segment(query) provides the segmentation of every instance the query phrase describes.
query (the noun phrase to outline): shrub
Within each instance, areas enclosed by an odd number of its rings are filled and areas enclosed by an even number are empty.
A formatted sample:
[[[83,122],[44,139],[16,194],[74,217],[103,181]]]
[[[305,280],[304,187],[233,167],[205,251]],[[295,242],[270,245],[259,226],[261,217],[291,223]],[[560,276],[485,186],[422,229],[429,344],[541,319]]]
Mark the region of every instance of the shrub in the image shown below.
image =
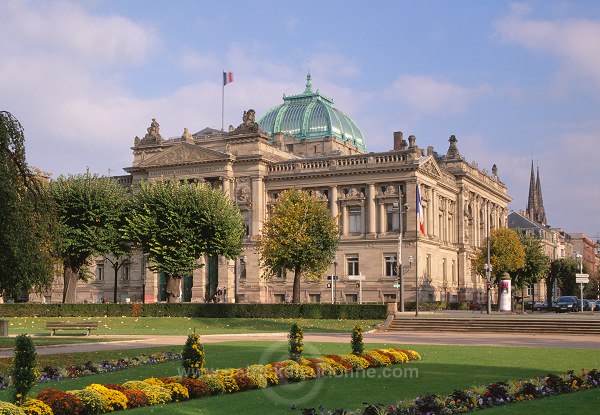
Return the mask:
[[[217,370],[213,373],[218,376],[223,384],[225,393],[233,393],[239,391],[240,389],[235,380],[234,376],[237,372],[237,369],[223,369],[221,370]]]
[[[358,356],[354,354],[348,354],[340,356],[353,366],[352,367],[352,368],[357,370],[364,369],[369,367],[369,362],[365,359],[362,357]]]
[[[164,383],[163,388],[169,391],[171,395],[171,400],[175,402],[179,402],[190,399],[189,393],[187,388],[180,383],[175,382]]]
[[[123,410],[127,408],[127,399],[126,395],[122,392],[117,390],[111,389],[99,384],[92,384],[84,388],[94,390],[100,393],[106,401],[105,411],[110,412],[118,410]]]
[[[219,395],[225,393],[225,386],[220,376],[216,374],[206,374],[199,377],[198,380],[202,381],[208,388],[210,395]]]
[[[81,390],[72,390],[67,392],[78,397],[81,401],[85,409],[87,415],[98,414],[105,412],[105,408],[109,405],[106,400],[98,391],[91,389],[85,389]]]
[[[188,378],[184,378],[181,382],[182,385],[187,388],[190,399],[200,398],[210,393],[208,386],[203,382],[197,379]]]
[[[289,347],[289,351],[290,359],[297,362],[301,360],[303,349],[303,331],[301,327],[295,322],[291,327],[290,332],[288,336]]]
[[[29,391],[35,383],[36,379],[35,371],[36,361],[36,354],[35,347],[31,338],[25,334],[21,334],[15,338],[14,359],[14,367],[11,374],[13,386],[12,395],[12,401],[19,406],[25,399]]]
[[[5,415],[25,415],[25,412],[19,407],[15,405],[8,402],[2,401],[0,401],[0,414]]]
[[[202,374],[203,367],[205,363],[205,354],[204,347],[200,342],[199,334],[189,334],[183,349],[182,356],[183,367],[186,377],[196,378]]]
[[[83,415],[85,412],[85,407],[79,398],[75,395],[58,390],[46,388],[37,394],[36,398],[42,401],[46,404],[51,407],[54,415]]]
[[[123,391],[122,393],[126,396],[127,400],[127,408],[135,408],[144,407],[150,405],[149,399],[146,394],[142,391],[134,388],[130,388]]]
[[[361,356],[364,350],[364,347],[362,331],[362,325],[355,325],[351,336],[351,340],[352,354],[357,356]]]
[[[160,386],[152,385],[143,381],[128,381],[124,383],[123,382],[123,386],[129,389],[137,389],[143,392],[147,397],[149,405],[163,404],[171,401],[171,395],[170,391]]]
[[[46,404],[42,401],[37,399],[27,398],[21,406],[21,408],[26,415],[53,415],[52,409]]]

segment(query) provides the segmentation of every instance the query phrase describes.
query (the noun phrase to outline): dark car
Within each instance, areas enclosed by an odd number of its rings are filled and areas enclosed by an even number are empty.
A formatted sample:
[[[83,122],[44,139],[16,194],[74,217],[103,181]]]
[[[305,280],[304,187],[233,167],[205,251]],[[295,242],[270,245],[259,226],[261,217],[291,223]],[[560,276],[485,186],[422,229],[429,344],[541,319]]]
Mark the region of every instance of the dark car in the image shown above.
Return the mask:
[[[583,301],[583,311],[594,311],[595,305],[596,307],[595,302],[585,299]],[[581,306],[581,303],[580,304]]]
[[[469,310],[483,310],[485,307],[485,305],[476,301],[472,301],[470,302],[469,303]]]
[[[536,302],[533,306],[533,310],[536,311],[542,311],[547,309],[548,305],[547,301],[542,301],[544,302]]]
[[[564,312],[579,311],[579,305],[578,298],[573,296],[562,296],[558,298],[558,299],[554,307],[555,312]]]
[[[593,311],[600,311],[600,300],[588,300],[590,305],[590,310]]]

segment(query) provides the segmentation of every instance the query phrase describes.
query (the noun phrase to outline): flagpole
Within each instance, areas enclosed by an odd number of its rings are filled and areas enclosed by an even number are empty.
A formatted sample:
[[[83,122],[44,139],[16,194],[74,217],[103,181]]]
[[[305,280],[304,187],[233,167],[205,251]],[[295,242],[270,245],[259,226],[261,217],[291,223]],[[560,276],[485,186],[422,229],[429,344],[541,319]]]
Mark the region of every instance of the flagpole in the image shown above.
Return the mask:
[[[419,297],[418,264],[418,243],[420,223],[420,209],[422,209],[420,204],[421,200],[416,200],[416,215],[415,238],[415,273],[416,305],[416,309],[415,316],[418,317],[419,315]],[[418,189],[418,180],[416,183],[416,199],[420,199],[420,193]]]
[[[225,77],[225,72],[223,69],[222,74],[222,116],[222,126],[221,131],[224,131],[224,95]]]

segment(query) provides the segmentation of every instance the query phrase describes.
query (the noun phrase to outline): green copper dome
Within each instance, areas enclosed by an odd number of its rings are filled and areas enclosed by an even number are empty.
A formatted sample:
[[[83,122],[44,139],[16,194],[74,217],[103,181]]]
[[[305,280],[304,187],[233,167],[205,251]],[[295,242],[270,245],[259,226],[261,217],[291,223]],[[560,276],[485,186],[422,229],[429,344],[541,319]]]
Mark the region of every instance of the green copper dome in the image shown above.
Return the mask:
[[[305,91],[301,94],[283,97],[284,103],[268,110],[258,121],[260,129],[272,136],[278,133],[294,136],[298,140],[312,139],[328,137],[335,137],[340,140],[348,142],[358,149],[366,151],[364,139],[361,130],[353,120],[344,113],[333,107],[333,100],[322,95],[318,91],[312,92],[311,75],[308,73]]]

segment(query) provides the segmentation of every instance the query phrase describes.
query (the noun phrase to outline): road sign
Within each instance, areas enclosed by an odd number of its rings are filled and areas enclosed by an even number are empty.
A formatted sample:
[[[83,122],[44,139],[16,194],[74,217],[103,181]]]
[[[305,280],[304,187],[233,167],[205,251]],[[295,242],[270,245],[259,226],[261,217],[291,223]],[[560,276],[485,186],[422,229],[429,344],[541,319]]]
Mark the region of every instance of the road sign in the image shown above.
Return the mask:
[[[352,276],[348,276],[348,279],[351,280],[364,281],[366,278],[366,276],[362,275],[356,275]]]
[[[338,276],[334,275],[328,275],[327,278],[327,280],[338,280]]]
[[[393,287],[398,288],[400,288],[401,285],[396,283],[397,284],[393,284]]]
[[[489,282],[491,281],[486,281],[485,285],[486,283],[486,287],[488,287],[489,288],[491,283]]]
[[[589,274],[576,274],[576,283],[585,284],[587,284],[589,281]]]

